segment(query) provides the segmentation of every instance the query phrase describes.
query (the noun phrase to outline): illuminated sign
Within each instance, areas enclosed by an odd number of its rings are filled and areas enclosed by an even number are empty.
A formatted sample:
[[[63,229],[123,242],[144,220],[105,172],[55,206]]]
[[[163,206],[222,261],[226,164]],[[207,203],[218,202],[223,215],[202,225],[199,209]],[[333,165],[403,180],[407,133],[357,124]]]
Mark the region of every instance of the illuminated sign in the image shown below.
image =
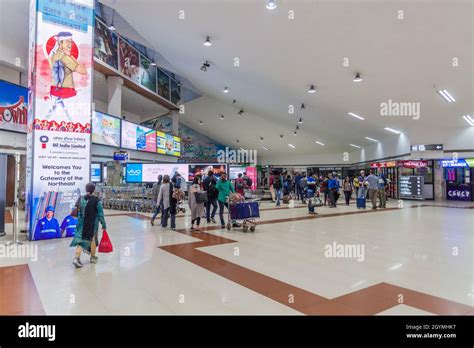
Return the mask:
[[[443,168],[450,167],[468,167],[468,166],[467,162],[463,159],[460,159],[456,160],[443,160],[441,161],[442,165]]]
[[[178,157],[181,156],[181,138],[173,135],[164,133],[159,131],[156,132],[157,140],[157,147],[156,152],[160,154],[169,155]]]
[[[443,150],[443,144],[422,144],[418,145],[411,145],[411,151],[414,152],[433,151],[439,151]]]
[[[402,161],[398,161],[397,164],[399,167],[412,168],[424,168],[428,166],[428,161],[420,160],[400,160]]]

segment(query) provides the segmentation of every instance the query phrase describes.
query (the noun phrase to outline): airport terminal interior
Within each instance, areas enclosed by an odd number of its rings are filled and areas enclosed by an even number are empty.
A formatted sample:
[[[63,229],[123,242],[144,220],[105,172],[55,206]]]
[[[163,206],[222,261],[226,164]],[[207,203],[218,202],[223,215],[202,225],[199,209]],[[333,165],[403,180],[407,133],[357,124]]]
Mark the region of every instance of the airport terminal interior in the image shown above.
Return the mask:
[[[0,0],[0,315],[290,315],[341,316],[474,315],[474,156],[473,55],[474,3],[470,0],[397,1],[249,0],[95,0],[59,1]]]

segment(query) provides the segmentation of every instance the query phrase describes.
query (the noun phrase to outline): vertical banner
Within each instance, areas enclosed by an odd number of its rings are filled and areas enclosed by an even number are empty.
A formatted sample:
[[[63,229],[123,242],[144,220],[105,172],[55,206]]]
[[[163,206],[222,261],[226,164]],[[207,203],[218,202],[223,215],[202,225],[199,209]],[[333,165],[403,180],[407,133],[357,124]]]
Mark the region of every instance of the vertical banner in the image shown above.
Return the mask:
[[[29,55],[29,109],[27,131],[27,226],[29,240],[57,238],[71,235],[63,228],[76,201],[83,191],[90,177],[90,164],[93,58],[94,0],[31,0],[30,6]]]

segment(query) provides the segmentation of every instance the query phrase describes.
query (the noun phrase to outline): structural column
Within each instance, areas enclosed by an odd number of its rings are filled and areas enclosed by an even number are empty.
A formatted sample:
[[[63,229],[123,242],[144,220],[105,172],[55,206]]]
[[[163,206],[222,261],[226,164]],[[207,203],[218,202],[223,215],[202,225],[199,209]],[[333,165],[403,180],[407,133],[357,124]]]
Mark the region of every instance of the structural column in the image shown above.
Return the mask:
[[[108,106],[107,113],[114,116],[121,117],[122,109],[121,105],[122,95],[123,78],[116,76],[110,76],[107,78],[108,90]]]
[[[178,111],[174,111],[176,110],[172,111],[171,110],[170,116],[172,120],[172,131],[173,135],[178,136],[179,136],[179,115]]]

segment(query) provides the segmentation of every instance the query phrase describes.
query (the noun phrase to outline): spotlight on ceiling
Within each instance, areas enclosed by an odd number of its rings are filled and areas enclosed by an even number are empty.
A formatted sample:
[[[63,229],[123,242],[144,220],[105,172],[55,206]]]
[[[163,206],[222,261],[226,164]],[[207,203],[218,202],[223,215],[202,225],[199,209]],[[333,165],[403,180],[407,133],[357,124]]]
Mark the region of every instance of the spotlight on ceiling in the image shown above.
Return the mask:
[[[272,10],[276,8],[277,6],[276,1],[274,0],[268,0],[267,3],[266,8]]]
[[[228,93],[231,91],[229,89],[226,85],[223,91],[223,93],[227,94]]]
[[[237,113],[240,115],[241,115],[245,112],[242,110],[241,110]]]
[[[115,10],[113,10],[113,13],[111,25],[108,28],[109,30],[114,31],[117,29],[115,28],[114,24]]]
[[[463,119],[465,119],[467,123],[471,126],[474,126],[474,118],[472,116],[468,115],[463,115]]]
[[[210,66],[209,62],[207,61],[204,63],[203,64],[201,68],[201,72],[202,71],[206,72],[207,70]]]
[[[208,35],[204,43],[203,44],[203,45],[208,47],[211,46],[212,46],[212,44],[210,40],[210,38]]]
[[[297,135],[297,131],[295,130],[293,134],[296,136]]]
[[[306,108],[304,103],[302,103],[300,107],[301,110],[302,108],[302,110]]]
[[[282,133],[280,136],[280,139],[283,139],[284,135]]]
[[[236,143],[239,143],[239,139],[236,139]]]
[[[303,122],[302,118],[300,117],[298,121],[299,124],[302,124]]]
[[[437,91],[447,102],[451,102],[449,103],[455,102],[455,100],[447,90],[443,89],[444,90],[439,90]]]
[[[225,116],[222,114],[220,114],[220,119],[223,120],[224,120]]]
[[[234,106],[235,105],[237,101],[234,99],[233,102]]]
[[[260,137],[260,141],[263,141],[265,139],[262,137]]]
[[[296,128],[296,130],[299,130],[299,125],[297,125]]]
[[[203,121],[201,119],[199,122],[201,126],[203,125]]]
[[[311,85],[308,91],[308,93],[315,93],[316,91],[315,87],[313,86],[315,85]]]
[[[353,78],[353,82],[359,82],[363,81],[363,80],[360,75],[360,73],[356,73],[355,77]]]

